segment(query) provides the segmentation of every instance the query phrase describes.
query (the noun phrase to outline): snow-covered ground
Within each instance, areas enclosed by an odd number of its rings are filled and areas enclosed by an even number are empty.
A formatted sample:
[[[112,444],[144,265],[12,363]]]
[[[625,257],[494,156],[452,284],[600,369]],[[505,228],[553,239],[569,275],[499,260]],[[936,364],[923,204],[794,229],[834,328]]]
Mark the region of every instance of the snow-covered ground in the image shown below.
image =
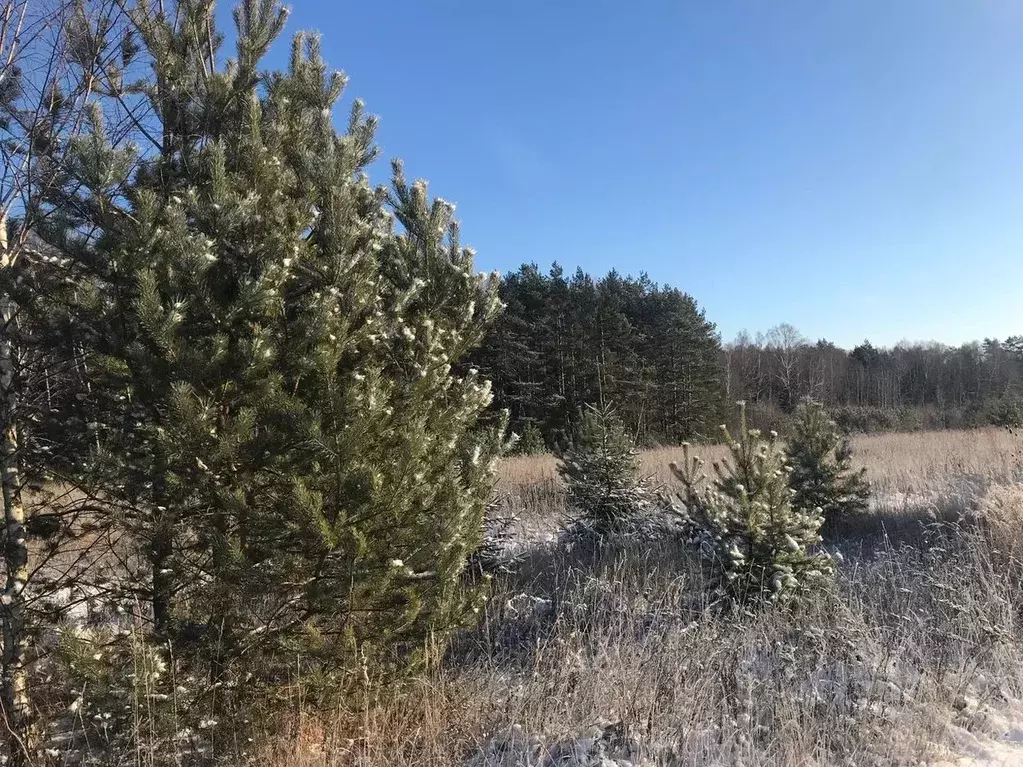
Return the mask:
[[[982,728],[970,728],[954,725],[949,727],[949,745],[945,747],[947,755],[933,762],[933,767],[1013,767],[1023,764],[1023,702],[1018,701],[996,708],[983,706],[976,715],[983,720]]]

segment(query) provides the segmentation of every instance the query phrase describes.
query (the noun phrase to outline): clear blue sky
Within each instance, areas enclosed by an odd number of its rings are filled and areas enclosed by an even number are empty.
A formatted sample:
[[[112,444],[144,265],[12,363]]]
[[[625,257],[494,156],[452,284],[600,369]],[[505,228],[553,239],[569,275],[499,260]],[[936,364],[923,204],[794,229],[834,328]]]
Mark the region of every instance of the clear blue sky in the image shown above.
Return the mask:
[[[386,156],[402,156],[409,174],[430,179],[432,191],[457,203],[465,240],[479,249],[478,267],[508,271],[525,262],[640,273],[691,292],[728,340],[742,327],[754,331],[787,321],[812,338],[826,337],[844,345],[932,339],[953,342],[1023,333],[1023,4],[1010,0],[569,1],[389,0],[366,2],[295,0],[289,29],[319,29],[328,61],[351,76],[346,98],[361,97],[381,120],[379,139]]]

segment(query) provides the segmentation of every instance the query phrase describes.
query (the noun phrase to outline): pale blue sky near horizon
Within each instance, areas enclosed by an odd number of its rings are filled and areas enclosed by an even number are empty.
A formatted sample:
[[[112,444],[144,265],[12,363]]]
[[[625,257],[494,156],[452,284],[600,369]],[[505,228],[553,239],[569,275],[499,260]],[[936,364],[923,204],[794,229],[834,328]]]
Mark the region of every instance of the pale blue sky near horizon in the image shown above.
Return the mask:
[[[848,348],[864,339],[887,346],[905,339],[954,343],[1023,333],[1023,2],[1016,0],[722,0],[556,1],[384,0],[368,3],[295,0],[288,28],[321,31],[325,58],[351,78],[337,122],[342,126],[351,97],[360,97],[380,120],[378,139],[386,157],[401,156],[410,176],[429,178],[432,192],[457,203],[465,242],[478,250],[477,267],[507,272],[526,262],[581,267],[597,276],[612,268],[680,287],[695,297],[727,341],[743,328],[753,332],[787,321],[812,339],[824,337]],[[268,62],[282,67],[288,52],[284,42]],[[388,166],[378,163],[373,178],[384,181]]]

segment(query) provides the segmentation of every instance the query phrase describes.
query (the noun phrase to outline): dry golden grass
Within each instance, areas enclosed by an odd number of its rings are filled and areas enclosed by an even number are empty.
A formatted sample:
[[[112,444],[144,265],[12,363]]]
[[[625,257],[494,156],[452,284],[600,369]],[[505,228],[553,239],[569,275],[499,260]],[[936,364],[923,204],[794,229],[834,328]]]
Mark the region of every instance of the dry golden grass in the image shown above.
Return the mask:
[[[482,627],[460,638],[440,669],[385,694],[366,711],[344,709],[318,721],[302,715],[292,737],[280,738],[264,757],[263,767],[345,767],[359,765],[441,765],[451,767],[589,767],[593,765],[916,765],[939,755],[950,731],[988,735],[986,717],[1021,691],[1023,660],[1014,609],[1022,597],[1019,568],[995,570],[981,540],[959,532],[941,538],[941,552],[921,559],[917,550],[887,549],[870,561],[845,566],[835,587],[802,611],[728,615],[708,614],[696,598],[701,582],[683,553],[669,545],[630,547],[594,559],[546,552],[501,584]],[[604,735],[608,756],[628,762],[560,759],[592,735]],[[624,744],[615,744],[607,733],[623,734]]]
[[[1008,480],[1023,459],[1023,437],[998,428],[854,436],[852,440],[855,465],[867,467],[871,481],[881,491],[911,492],[925,485],[967,475],[1003,482]],[[516,494],[528,486],[557,482],[556,459],[551,455],[510,457],[500,465],[499,491]],[[663,484],[674,484],[674,479],[667,466],[681,457],[680,448],[668,447],[640,452],[641,473]],[[709,463],[726,455],[723,445],[699,445],[693,450]]]
[[[871,514],[829,534],[828,549],[845,553],[833,584],[795,610],[728,611],[708,607],[702,565],[682,540],[629,541],[597,551],[553,541],[566,517],[563,490],[551,456],[512,458],[501,464],[499,489],[506,509],[520,515],[527,554],[509,573],[498,575],[478,625],[460,632],[432,670],[397,684],[371,684],[329,712],[303,705],[301,685],[296,685],[290,714],[261,717],[267,731],[250,753],[259,767],[653,767],[657,765],[878,765],[959,764],[954,741],[998,738],[1006,728],[1000,715],[1023,697],[1023,493],[1019,439],[1005,431],[981,430],[859,437],[854,442],[856,462],[867,467],[875,495]],[[680,451],[662,448],[642,453],[643,472],[670,485],[668,465]],[[698,448],[709,461],[723,455],[721,446]],[[162,764],[128,757],[125,764]],[[231,741],[231,725],[224,725],[223,742]]]
[[[907,521],[913,526],[921,513],[947,517],[969,507],[984,488],[1016,481],[1023,462],[1023,437],[999,428],[892,434],[864,435],[853,437],[853,462],[856,467],[866,467],[872,488],[872,505],[875,513],[890,517],[885,530],[890,533]],[[552,537],[566,520],[565,495],[553,455],[509,457],[500,464],[497,491],[506,510],[516,515],[518,532],[527,540],[544,540]],[[639,452],[640,473],[669,494],[678,483],[668,466],[681,458],[681,448],[667,447]],[[709,464],[724,457],[727,452],[723,445],[697,445],[692,450]]]
[[[834,585],[798,611],[724,614],[705,609],[701,570],[683,543],[632,544],[597,554],[539,542],[516,571],[498,579],[483,622],[460,636],[436,670],[380,695],[367,710],[343,709],[321,719],[298,714],[294,731],[263,753],[264,767],[339,767],[351,765],[434,765],[494,767],[573,765],[870,765],[958,763],[952,740],[998,737],[997,712],[1023,694],[1023,627],[1016,624],[1023,598],[1023,563],[1005,538],[1018,539],[1023,515],[1023,489],[1018,488],[1020,440],[994,429],[858,437],[854,445],[857,463],[867,466],[875,491],[874,512],[852,529],[837,532],[828,546],[848,552]],[[508,508],[555,532],[565,515],[564,498],[552,456],[508,458],[501,466],[499,489]],[[663,448],[642,453],[643,472],[666,484],[673,482],[667,467],[680,451]],[[709,461],[723,454],[720,446],[699,449]],[[992,516],[990,524],[974,525],[977,509]],[[570,755],[582,742],[592,756]]]
[[[1015,559],[1023,560],[1023,484],[996,485],[986,494],[979,505],[978,514],[982,528],[990,543],[993,552],[1000,561]]]

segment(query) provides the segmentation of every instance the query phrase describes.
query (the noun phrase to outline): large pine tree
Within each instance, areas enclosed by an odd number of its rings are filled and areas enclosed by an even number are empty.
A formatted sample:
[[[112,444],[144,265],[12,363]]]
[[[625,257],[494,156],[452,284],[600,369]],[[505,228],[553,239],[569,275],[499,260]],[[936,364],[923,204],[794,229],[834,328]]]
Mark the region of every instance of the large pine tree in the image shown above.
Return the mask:
[[[285,12],[274,0],[246,0],[235,12],[238,36],[235,59],[222,63],[211,0],[179,0],[171,13],[140,3],[133,15],[152,74],[127,90],[149,106],[149,116],[138,124],[138,146],[111,142],[97,108],[89,130],[75,144],[64,196],[52,202],[77,214],[48,236],[80,265],[92,289],[80,291],[72,312],[94,366],[90,401],[110,503],[144,555],[147,584],[139,593],[149,602],[155,633],[211,662],[215,679],[231,672],[234,662],[285,648],[342,670],[378,651],[424,647],[427,634],[450,627],[468,606],[459,575],[477,542],[503,428],[480,429],[476,419],[490,402],[489,383],[457,364],[476,346],[498,310],[497,281],[474,273],[472,250],[461,247],[451,205],[428,196],[425,183],[408,184],[396,163],[391,190],[371,187],[365,171],[375,157],[374,122],[356,101],[345,132],[337,133],[332,118],[345,78],[325,67],[316,37],[296,37],[288,71],[261,73],[261,60],[284,27]],[[269,675],[272,666],[250,664],[249,668]],[[108,110],[127,101],[119,94]]]

